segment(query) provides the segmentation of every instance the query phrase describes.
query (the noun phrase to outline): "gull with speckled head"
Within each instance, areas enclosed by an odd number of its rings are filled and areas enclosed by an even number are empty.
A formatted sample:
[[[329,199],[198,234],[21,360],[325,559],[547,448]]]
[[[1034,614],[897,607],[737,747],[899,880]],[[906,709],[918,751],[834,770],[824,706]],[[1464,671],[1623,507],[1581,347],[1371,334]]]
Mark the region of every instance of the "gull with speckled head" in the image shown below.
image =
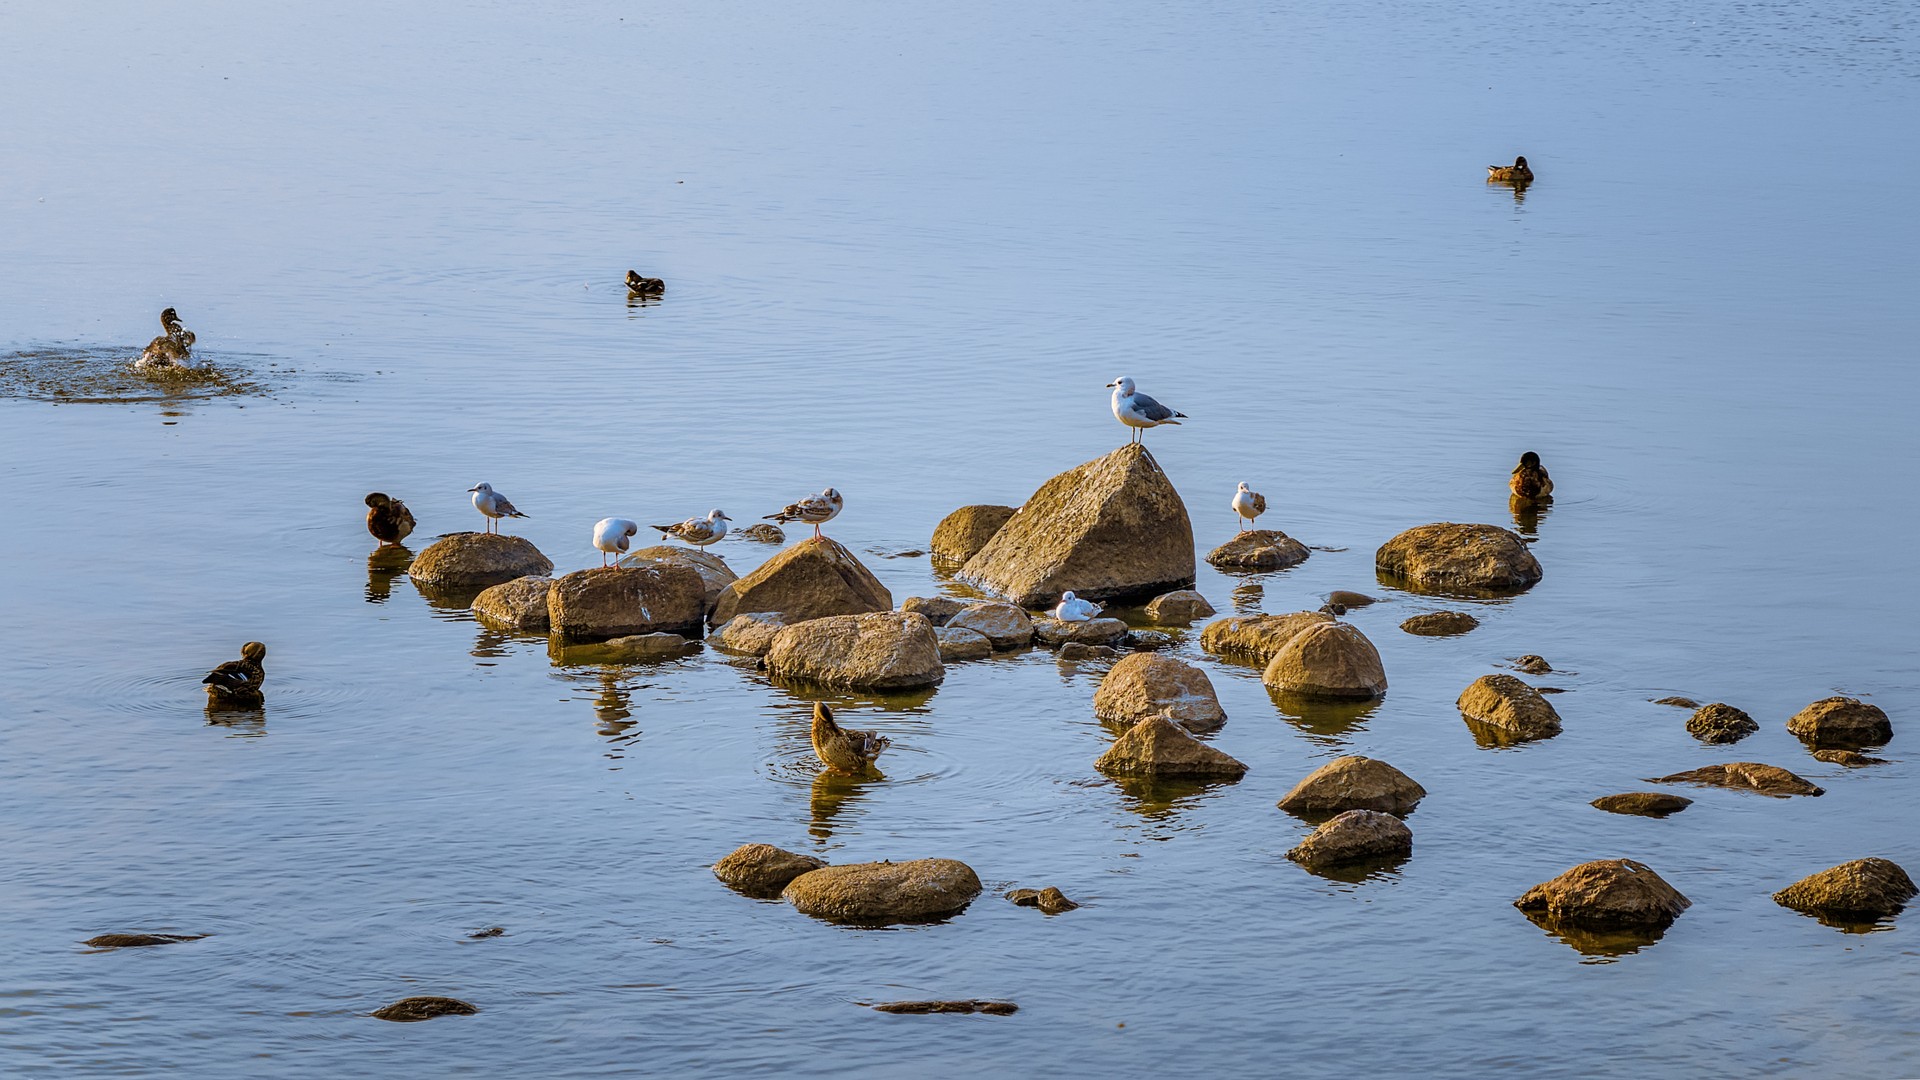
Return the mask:
[[[820,525],[836,517],[844,505],[844,499],[836,489],[829,488],[817,495],[811,495],[790,504],[777,513],[763,519],[783,523],[800,522],[812,525],[815,530],[815,539],[821,539]]]
[[[1177,425],[1186,415],[1173,410],[1147,395],[1137,392],[1133,379],[1123,376],[1106,385],[1113,388],[1112,410],[1117,420],[1133,430],[1130,442],[1138,442],[1144,429],[1170,424]]]
[[[602,552],[603,561],[602,568],[608,568],[607,558],[609,554],[615,556],[615,567],[619,557],[629,550],[630,538],[637,534],[639,526],[629,519],[609,518],[597,522],[593,534],[593,546]]]
[[[1241,482],[1230,504],[1237,516],[1237,524],[1242,531],[1268,509],[1264,495],[1252,491],[1247,483]]]
[[[1057,605],[1051,613],[1054,617],[1063,621],[1074,622],[1088,621],[1100,615],[1103,609],[1102,605],[1077,597],[1073,591],[1066,591]]]
[[[493,490],[490,484],[483,482],[467,490],[473,494],[472,500],[474,507],[488,519],[488,533],[497,532],[497,523],[500,518],[525,518],[530,517],[517,510],[509,500]]]
[[[705,518],[695,517],[676,524],[650,526],[666,536],[681,540],[694,546],[703,548],[719,541],[727,535],[730,519],[723,511],[714,508]]]

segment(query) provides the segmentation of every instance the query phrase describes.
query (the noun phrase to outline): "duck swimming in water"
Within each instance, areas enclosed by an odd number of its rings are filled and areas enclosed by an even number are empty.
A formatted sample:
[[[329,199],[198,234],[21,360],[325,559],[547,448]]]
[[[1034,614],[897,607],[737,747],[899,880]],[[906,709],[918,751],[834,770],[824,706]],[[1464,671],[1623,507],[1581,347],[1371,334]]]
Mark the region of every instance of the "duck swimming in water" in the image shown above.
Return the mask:
[[[1510,479],[1510,488],[1513,501],[1526,505],[1534,505],[1552,501],[1553,482],[1544,468],[1537,453],[1530,451],[1523,454],[1519,463],[1512,472]]]
[[[134,366],[139,370],[156,370],[189,366],[190,350],[196,339],[194,334],[182,326],[174,308],[168,306],[161,314],[162,335],[153,339],[145,348]]]
[[[265,644],[255,641],[246,643],[242,648],[240,660],[224,662],[212,670],[203,680],[210,707],[230,710],[259,709],[264,703],[262,689],[264,678],[263,664],[266,648]]]
[[[815,702],[813,710],[811,736],[816,755],[830,770],[856,776],[868,772],[875,758],[891,743],[886,737],[874,731],[847,730],[839,727],[826,704]]]
[[[630,294],[637,296],[658,296],[664,294],[665,284],[663,279],[646,277],[633,270],[628,270],[625,281]]]
[[[1522,184],[1529,183],[1535,178],[1524,156],[1517,156],[1512,166],[1489,165],[1487,180],[1495,182]]]
[[[365,502],[369,509],[366,518],[366,526],[371,535],[381,542],[381,546],[398,545],[414,530],[417,521],[403,502],[378,491],[365,496]]]

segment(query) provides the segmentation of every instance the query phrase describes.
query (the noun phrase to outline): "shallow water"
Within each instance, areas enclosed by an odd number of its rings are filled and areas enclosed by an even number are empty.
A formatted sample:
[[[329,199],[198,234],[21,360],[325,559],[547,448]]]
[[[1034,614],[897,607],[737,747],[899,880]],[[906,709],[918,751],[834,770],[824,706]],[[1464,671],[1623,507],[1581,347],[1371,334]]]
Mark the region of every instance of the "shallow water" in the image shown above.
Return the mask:
[[[1771,891],[1839,860],[1879,854],[1916,869],[1914,775],[1897,736],[1885,765],[1851,772],[1811,760],[1782,722],[1830,692],[1871,697],[1903,728],[1920,710],[1913,626],[1915,256],[1916,24],[1901,4],[1468,5],[902,10],[846,5],[438,11],[9,7],[0,82],[10,145],[0,165],[0,352],[137,350],[173,304],[206,352],[272,374],[266,398],[75,404],[0,399],[8,613],[0,643],[0,905],[11,921],[0,982],[0,1072],[36,1075],[900,1074],[934,1069],[1142,1075],[1202,1062],[1217,1075],[1905,1075],[1920,1072],[1910,929],[1848,935],[1773,905]],[[711,652],[650,666],[552,667],[544,640],[493,635],[369,559],[360,496],[377,488],[407,499],[430,537],[476,525],[464,489],[487,479],[534,517],[513,524],[566,569],[596,564],[588,530],[608,513],[665,523],[720,505],[742,523],[830,483],[849,497],[831,532],[863,555],[917,547],[952,506],[1021,500],[1049,476],[1119,444],[1102,384],[1123,373],[1193,418],[1147,441],[1188,502],[1202,549],[1227,538],[1237,480],[1267,494],[1270,524],[1329,551],[1252,583],[1200,569],[1215,606],[1294,611],[1341,587],[1388,598],[1350,616],[1380,646],[1393,688],[1376,708],[1287,712],[1248,669],[1203,657],[1231,719],[1213,742],[1252,766],[1238,785],[1131,791],[1090,768],[1109,739],[1088,704],[1099,674],[1036,652],[955,667],[931,696],[840,706],[893,738],[882,783],[817,783],[805,737],[808,701]],[[978,868],[990,892],[949,924],[887,931],[838,929],[726,891],[706,867],[748,840],[850,860],[950,855]],[[1562,494],[1536,528],[1545,581],[1512,601],[1436,602],[1376,582],[1371,552],[1398,529],[1436,519],[1508,522],[1503,478],[1521,449],[1541,452]],[[1302,774],[1340,752],[1385,757],[1426,785],[1411,861],[1357,883],[1313,877],[1281,857],[1307,830],[1272,804]],[[1695,902],[1659,943],[1622,957],[1587,956],[1531,926],[1510,900],[1576,862],[1619,855],[1647,862]],[[1566,733],[1516,750],[1480,750],[1451,704],[1469,680],[1526,651],[1547,656]],[[1711,790],[1667,821],[1607,816],[1586,800],[1727,759],[1775,762],[1827,786],[1826,797],[1780,801]],[[251,637],[271,644],[265,720],[208,725],[197,680]],[[1735,703],[1764,726],[1736,748],[1698,747],[1664,694]],[[1015,999],[1015,1017],[882,1016],[855,1003],[918,997]],[[415,992],[472,1000],[478,1016],[390,1026],[365,1013]],[[1458,639],[1405,636],[1400,620],[1439,607],[1472,609],[1484,625]],[[938,589],[925,559],[867,559],[897,599]],[[1086,906],[1053,919],[998,899],[1004,888],[1055,884]],[[78,942],[111,930],[212,935],[155,949],[90,952]],[[1541,176],[1522,199],[1478,177],[1519,152]],[[619,279],[629,266],[669,281],[660,303],[630,304]],[[730,541],[720,549],[743,572],[771,549]]]

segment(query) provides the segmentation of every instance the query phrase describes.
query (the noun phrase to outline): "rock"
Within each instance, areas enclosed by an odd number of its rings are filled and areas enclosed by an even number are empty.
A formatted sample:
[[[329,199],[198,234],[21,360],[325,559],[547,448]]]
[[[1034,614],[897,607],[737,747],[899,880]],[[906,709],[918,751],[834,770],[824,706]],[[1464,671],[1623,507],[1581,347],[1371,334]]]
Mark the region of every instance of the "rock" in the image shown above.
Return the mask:
[[[1248,770],[1245,764],[1195,738],[1179,725],[1162,715],[1154,715],[1141,720],[1120,737],[1094,764],[1097,769],[1114,776],[1181,777],[1239,779]]]
[[[944,626],[951,617],[967,607],[971,602],[951,597],[910,597],[902,603],[900,610],[919,613],[924,616],[935,626]]]
[[[774,611],[785,614],[791,622],[841,615],[890,611],[893,607],[891,594],[849,550],[831,538],[810,539],[780,552],[755,571],[729,585],[719,597],[712,611],[712,624],[719,625],[741,613]]]
[[[1217,613],[1211,604],[1199,593],[1193,590],[1177,590],[1154,598],[1146,606],[1145,610],[1148,617],[1157,624],[1185,626],[1199,619],[1209,617]]]
[[[709,611],[716,604],[721,593],[739,577],[721,557],[703,550],[667,545],[658,545],[638,550],[618,561],[622,568],[662,563],[686,566],[700,575],[704,586],[703,597],[704,607]]]
[[[1360,629],[1348,623],[1330,622],[1311,626],[1294,636],[1270,661],[1262,674],[1262,682],[1270,688],[1307,697],[1347,699],[1365,699],[1383,696],[1388,684],[1377,649]]]
[[[1533,654],[1527,654],[1513,659],[1513,666],[1524,674],[1541,675],[1552,673],[1554,669],[1543,657]]]
[[[1824,789],[1784,769],[1765,764],[1748,762],[1732,762],[1650,779],[1654,783],[1688,783],[1754,791],[1777,797],[1786,797],[1795,795],[1818,796],[1824,794]]]
[[[1592,801],[1590,805],[1611,813],[1662,818],[1685,809],[1692,804],[1692,800],[1679,796],[1663,793],[1634,792],[1606,796]]]
[[[707,637],[708,642],[723,651],[744,655],[763,656],[770,650],[774,637],[789,624],[785,616],[775,611],[738,614]]]
[[[784,543],[786,538],[783,530],[774,524],[762,522],[754,524],[730,534],[741,539],[765,543],[779,544]]]
[[[1315,869],[1362,861],[1408,857],[1412,852],[1412,831],[1394,814],[1364,809],[1355,809],[1343,812],[1324,823],[1297,846],[1286,853],[1286,857],[1310,869]]]
[[[890,610],[864,614],[831,616],[790,625],[777,633],[765,658],[768,672],[778,677],[831,686],[879,690],[905,689],[937,685],[945,676],[933,627],[921,615]]]
[[[777,898],[790,882],[801,875],[827,866],[823,860],[807,855],[789,852],[767,844],[751,843],[738,848],[715,864],[712,869],[715,876],[730,887],[746,895],[758,898]]]
[[[1552,737],[1562,730],[1559,715],[1539,692],[1511,675],[1494,674],[1480,677],[1460,694],[1456,704],[1470,725],[1479,724],[1474,733],[1485,740],[1502,745]]]
[[[1298,815],[1334,814],[1352,810],[1368,810],[1403,816],[1411,812],[1427,793],[1422,786],[1388,763],[1358,755],[1338,757],[1320,767],[1296,784],[1278,803],[1280,809]]]
[[[1128,626],[1119,619],[1102,617],[1076,622],[1061,620],[1046,615],[1033,619],[1035,634],[1042,643],[1053,646],[1075,643],[1094,645],[1112,645],[1122,640],[1128,632]]]
[[[1888,715],[1879,707],[1849,697],[1835,696],[1812,703],[1790,718],[1786,728],[1810,747],[1856,749],[1885,745],[1893,735]]]
[[[1377,598],[1369,595],[1347,590],[1334,590],[1327,595],[1327,602],[1351,609],[1356,609],[1371,605],[1378,602]]]
[[[1671,696],[1658,699],[1654,699],[1653,703],[1658,704],[1693,709],[1700,708],[1700,703],[1690,698],[1678,696]]]
[[[467,934],[466,938],[470,940],[484,940],[503,936],[507,933],[504,927],[494,926],[475,931]]]
[[[1517,534],[1492,525],[1439,523],[1408,529],[1388,541],[1376,553],[1376,569],[1382,574],[1399,580],[1417,590],[1508,592],[1526,588],[1540,580],[1543,572],[1536,558]]]
[[[1211,653],[1255,660],[1265,664],[1298,634],[1310,627],[1334,622],[1332,617],[1322,613],[1302,611],[1283,615],[1238,616],[1217,620],[1206,627],[1201,634],[1201,648]]]
[[[1093,699],[1094,714],[1101,720],[1130,727],[1149,716],[1164,715],[1193,733],[1215,731],[1227,720],[1207,673],[1179,659],[1137,652],[1120,660],[1104,677]]]
[[[528,539],[516,536],[467,532],[451,534],[439,539],[414,558],[407,570],[409,577],[418,584],[445,590],[488,587],[528,576],[544,576],[552,571],[553,565]]]
[[[1897,915],[1920,890],[1900,866],[1884,858],[1867,858],[1843,863],[1802,879],[1772,895],[1773,899],[1783,906],[1839,924],[1865,923]]]
[[[993,644],[985,635],[973,629],[939,626],[933,630],[940,658],[943,664],[961,661],[984,659],[993,653]]]
[[[550,626],[547,599],[553,580],[543,576],[526,576],[486,588],[472,601],[472,611],[481,622],[492,628],[507,632],[547,632]]]
[[[1759,725],[1744,711],[1723,703],[1714,703],[1699,708],[1688,720],[1686,726],[1689,733],[1702,742],[1714,744],[1733,743],[1759,730]]]
[[[683,565],[657,563],[633,568],[593,569],[574,572],[557,579],[548,593],[548,612],[552,631],[572,640],[587,641],[664,632],[698,637],[704,623],[705,585],[699,573]]]
[[[1012,1015],[1018,1011],[1018,1005],[1012,1002],[971,999],[936,1001],[903,1001],[877,1004],[871,1007],[876,1011],[895,1014],[961,1014]]]
[[[81,943],[93,948],[125,948],[148,947],[203,939],[209,935],[150,934],[128,934],[111,933],[95,936]]]
[[[981,550],[1017,512],[1014,507],[991,505],[972,505],[959,508],[941,520],[934,531],[929,547],[936,558],[952,563],[965,563]]]
[[[1171,648],[1179,642],[1174,635],[1159,631],[1134,629],[1127,632],[1121,640],[1121,644],[1130,648],[1149,651]]]
[[[1691,902],[1644,864],[1626,858],[1581,863],[1547,882],[1537,885],[1514,902],[1515,906],[1550,925],[1565,924],[1595,928],[1636,927],[1666,927],[1689,906]]]
[[[685,652],[694,642],[680,635],[661,632],[639,635],[628,635],[596,642],[578,643],[556,634],[549,638],[549,657],[552,662],[561,666],[572,666],[633,663],[675,657]]]
[[[1036,907],[1049,916],[1076,909],[1081,905],[1069,900],[1056,886],[1038,890],[1028,888],[1012,890],[1006,894],[1007,898],[1017,906]]]
[[[1850,768],[1886,764],[1886,759],[1871,756],[1852,750],[1834,749],[1811,750],[1811,756],[1823,762],[1841,765]]]
[[[1031,644],[1034,636],[1033,621],[1024,609],[1011,604],[992,602],[983,602],[969,605],[949,618],[946,623],[948,627],[974,630],[987,638],[996,650],[1023,648]]]
[[[1119,650],[1107,646],[1082,644],[1078,642],[1068,642],[1061,646],[1058,653],[1058,660],[1073,662],[1090,660],[1115,658],[1122,655]]]
[[[1438,611],[1415,616],[1402,622],[1400,628],[1407,633],[1420,636],[1451,636],[1468,633],[1480,625],[1476,617],[1468,613],[1455,611]]]
[[[416,1022],[449,1015],[474,1015],[479,1011],[475,1006],[457,999],[435,996],[415,996],[402,999],[375,1011],[371,1015],[376,1018],[396,1022]]]
[[[1192,530],[1184,504],[1150,453],[1142,445],[1130,444],[1047,481],[957,573],[960,581],[1032,610],[1050,606],[1069,590],[1086,600],[1124,603],[1191,586],[1196,578]]]
[[[1210,564],[1222,569],[1269,571],[1291,567],[1307,559],[1311,553],[1305,545],[1277,530],[1254,530],[1239,533],[1231,540],[1212,550],[1206,558]]]
[[[964,863],[953,859],[931,858],[900,863],[872,862],[823,867],[795,877],[785,888],[782,895],[802,913],[833,921],[869,925],[934,921],[961,913],[983,888],[975,872]]]

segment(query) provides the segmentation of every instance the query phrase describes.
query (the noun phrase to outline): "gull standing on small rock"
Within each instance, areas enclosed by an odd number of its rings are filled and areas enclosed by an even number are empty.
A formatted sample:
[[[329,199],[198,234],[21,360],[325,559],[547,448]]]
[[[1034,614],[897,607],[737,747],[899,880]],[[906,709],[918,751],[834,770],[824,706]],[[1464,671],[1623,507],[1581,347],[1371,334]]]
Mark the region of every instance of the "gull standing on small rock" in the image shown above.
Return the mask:
[[[1130,442],[1139,442],[1143,430],[1165,424],[1177,424],[1185,414],[1172,410],[1151,397],[1136,391],[1134,381],[1129,377],[1121,376],[1107,386],[1114,388],[1112,410],[1117,420],[1133,430]]]
[[[526,518],[530,516],[519,512],[510,501],[492,489],[489,483],[483,482],[467,490],[473,494],[472,504],[488,519],[488,533],[497,533],[497,520],[503,518]]]
[[[1230,504],[1237,514],[1237,524],[1243,530],[1268,509],[1264,495],[1251,491],[1247,483],[1241,482]]]
[[[704,518],[695,517],[673,525],[657,525],[651,526],[669,537],[677,538],[694,546],[703,548],[719,541],[727,535],[730,519],[722,510],[714,509]]]
[[[1078,598],[1073,591],[1065,591],[1056,607],[1051,613],[1054,617],[1063,621],[1074,622],[1088,621],[1098,616],[1103,609],[1102,605]]]
[[[606,556],[610,553],[616,557],[615,565],[617,566],[618,558],[629,550],[629,538],[637,534],[639,526],[629,519],[608,518],[597,522],[593,534],[593,546],[603,553],[603,569],[608,567]]]
[[[844,499],[835,489],[829,488],[817,495],[810,495],[787,506],[777,513],[765,516],[764,520],[770,520],[782,523],[800,522],[812,525],[815,529],[815,539],[821,539],[820,525],[836,517],[844,505]]]

